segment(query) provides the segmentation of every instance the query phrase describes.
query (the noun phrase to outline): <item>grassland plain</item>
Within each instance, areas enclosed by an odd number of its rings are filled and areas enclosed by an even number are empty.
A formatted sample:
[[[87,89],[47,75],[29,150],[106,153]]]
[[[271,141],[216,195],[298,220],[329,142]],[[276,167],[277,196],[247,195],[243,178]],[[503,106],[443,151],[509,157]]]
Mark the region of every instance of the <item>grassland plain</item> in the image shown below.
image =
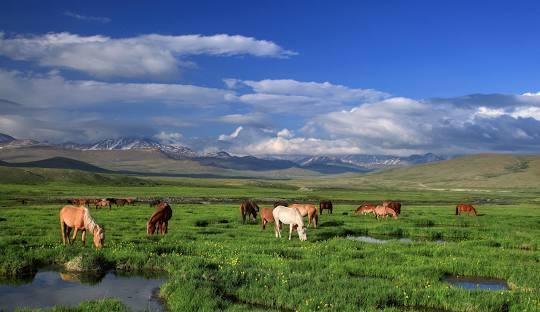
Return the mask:
[[[93,182],[84,183],[0,184],[0,276],[7,281],[45,265],[62,264],[82,254],[86,266],[98,264],[121,270],[166,270],[170,278],[160,291],[171,311],[201,310],[214,311],[282,310],[391,311],[540,311],[540,223],[539,194],[531,190],[516,189],[509,192],[498,190],[469,191],[405,190],[354,185],[346,186],[299,181],[214,180],[174,178],[145,180],[149,184],[118,186],[116,181],[102,186]],[[145,204],[92,211],[94,218],[106,228],[105,248],[96,252],[89,243],[85,247],[78,241],[72,246],[60,245],[58,214],[63,198],[80,196],[134,196],[142,198],[167,197],[173,201],[173,215],[167,236],[146,236],[145,223],[153,210]],[[241,224],[236,200],[246,197],[268,202],[280,198],[313,201],[328,197],[337,203],[333,215],[323,214],[318,229],[308,228],[308,241],[301,243],[295,235],[292,241],[274,239],[272,229],[262,230],[259,224]],[[398,220],[377,220],[369,216],[353,216],[351,212],[361,201],[377,201],[389,198],[405,202],[402,214]],[[450,286],[443,281],[444,276],[453,274],[468,276],[492,277],[508,280],[509,291],[472,291]],[[55,307],[55,311],[122,311],[126,308],[114,300],[87,301],[75,308]],[[370,244],[347,239],[359,235],[412,238],[412,243],[394,241],[384,244]],[[482,202],[477,206],[480,217],[454,216],[455,202]],[[20,204],[20,198],[30,199],[27,205]]]

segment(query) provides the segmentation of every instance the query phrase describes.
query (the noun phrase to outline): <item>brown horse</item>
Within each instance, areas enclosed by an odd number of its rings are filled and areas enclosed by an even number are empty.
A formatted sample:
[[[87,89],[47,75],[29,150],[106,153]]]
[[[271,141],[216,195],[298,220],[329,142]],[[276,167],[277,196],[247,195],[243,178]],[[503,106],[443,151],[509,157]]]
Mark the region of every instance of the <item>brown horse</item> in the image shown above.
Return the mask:
[[[292,204],[287,207],[291,208],[295,208],[298,209],[302,217],[308,216],[308,226],[312,224],[315,228],[317,227],[318,219],[318,212],[314,205],[310,204]]]
[[[470,215],[478,216],[477,215],[477,213],[475,209],[472,205],[468,204],[458,204],[456,207],[455,213],[456,215],[460,215],[462,212],[466,212]]]
[[[323,211],[323,209],[327,209],[330,210],[330,214],[334,213],[333,212],[333,205],[331,201],[329,200],[324,200],[320,202],[319,209],[320,214],[322,215]]]
[[[85,206],[87,204],[87,200],[82,198],[76,198],[72,199],[68,199],[68,201],[67,202],[73,205],[80,206]]]
[[[288,207],[288,203],[284,201],[275,201],[273,205],[274,209],[275,208],[278,206],[283,206]]]
[[[135,199],[131,197],[129,197],[125,199],[128,205],[130,205],[134,206],[135,204]]]
[[[115,199],[114,202],[116,205],[117,206],[123,206],[127,204],[128,203],[127,199]]]
[[[104,241],[104,229],[95,223],[94,219],[92,218],[88,209],[84,207],[68,206],[63,207],[59,212],[62,239],[64,244],[69,243],[71,245],[76,238],[78,230],[82,230],[82,242],[85,243],[86,231],[88,230],[93,236],[93,240],[95,248],[102,248]],[[75,229],[73,236],[70,241],[70,234],[72,229]]]
[[[361,214],[365,215],[371,213],[375,214],[374,210],[375,210],[376,207],[377,206],[369,203],[364,203],[356,209],[354,213],[355,214]]]
[[[396,214],[399,215],[400,215],[401,209],[401,203],[398,201],[394,201],[388,200],[390,201],[383,201],[383,206],[388,207],[395,211]]]
[[[257,213],[259,209],[258,205],[252,200],[244,200],[240,205],[240,212],[242,217],[242,221],[244,225],[245,224],[246,218],[246,216],[252,215],[254,221],[256,221]]]
[[[105,199],[101,199],[94,204],[96,209],[101,207],[102,208],[106,207],[108,206],[110,210],[111,208],[111,202],[109,200]]]
[[[274,223],[273,210],[273,208],[262,208],[260,212],[261,214],[262,229],[264,230],[267,223]]]
[[[147,222],[147,235],[153,235],[156,231],[161,234],[167,234],[168,230],[168,222],[172,216],[172,210],[169,204],[161,200],[156,206],[156,210]]]
[[[378,220],[380,216],[381,217],[385,217],[385,219],[387,215],[391,215],[393,219],[397,219],[397,213],[392,209],[388,207],[380,205],[377,205],[373,212]]]

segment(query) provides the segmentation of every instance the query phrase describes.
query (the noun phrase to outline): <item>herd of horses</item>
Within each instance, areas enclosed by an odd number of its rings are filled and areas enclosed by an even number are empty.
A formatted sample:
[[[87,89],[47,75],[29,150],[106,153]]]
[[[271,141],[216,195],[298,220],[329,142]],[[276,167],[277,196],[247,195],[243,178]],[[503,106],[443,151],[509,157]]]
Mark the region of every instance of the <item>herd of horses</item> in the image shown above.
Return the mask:
[[[316,228],[319,222],[319,214],[322,215],[324,209],[333,214],[333,203],[328,200],[320,201],[318,211],[314,204],[304,203],[289,203],[282,201],[275,202],[272,208],[268,207],[260,208],[255,201],[249,199],[243,201],[240,205],[240,212],[244,225],[247,217],[256,222],[258,212],[260,213],[263,231],[268,223],[274,223],[274,232],[277,239],[281,237],[282,224],[289,224],[289,240],[291,240],[292,232],[297,231],[301,241],[307,240],[306,229],[303,218],[308,216],[308,225]],[[102,248],[104,241],[104,227],[98,225],[91,216],[89,210],[86,206],[93,204],[96,208],[114,205],[118,206],[135,205],[135,198],[121,198],[86,199],[79,198],[67,200],[71,205],[64,206],[59,212],[62,242],[71,244],[75,241],[78,231],[82,232],[82,242],[85,244],[86,230],[93,235],[93,240],[95,248]],[[168,223],[172,216],[172,208],[165,200],[153,200],[148,204],[156,209],[148,220],[146,226],[148,235],[159,234],[165,235],[168,231]],[[401,212],[402,203],[398,201],[384,201],[379,205],[364,203],[354,210],[353,214],[360,214],[364,215],[373,214],[377,219],[389,216],[396,220]],[[457,204],[455,214],[467,213],[471,215],[477,216],[476,208],[469,204]],[[75,232],[70,239],[72,229]]]

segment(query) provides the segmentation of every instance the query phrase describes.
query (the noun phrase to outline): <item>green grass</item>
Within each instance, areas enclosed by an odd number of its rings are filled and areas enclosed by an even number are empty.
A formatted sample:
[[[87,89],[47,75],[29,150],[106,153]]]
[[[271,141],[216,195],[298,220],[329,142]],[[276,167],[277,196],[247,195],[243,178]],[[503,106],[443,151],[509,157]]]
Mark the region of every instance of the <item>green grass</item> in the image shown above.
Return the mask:
[[[5,280],[50,264],[62,264],[80,255],[90,264],[101,262],[120,270],[166,270],[170,277],[160,290],[171,311],[202,310],[252,311],[283,310],[389,311],[437,309],[448,311],[540,311],[540,212],[537,193],[527,190],[511,192],[454,192],[384,188],[337,187],[328,181],[265,181],[241,180],[153,179],[154,186],[102,186],[54,182],[38,185],[0,184],[0,199],[0,276]],[[146,204],[90,211],[97,222],[106,228],[105,248],[99,251],[93,250],[90,239],[85,247],[78,241],[72,246],[61,245],[58,217],[61,197],[104,196],[170,197],[185,202],[173,204],[173,215],[167,236],[146,236],[144,223],[154,210]],[[281,240],[274,238],[271,227],[263,231],[259,224],[241,224],[237,203],[223,201],[246,197],[270,201],[279,198],[315,200],[328,197],[336,202],[333,215],[323,214],[318,229],[308,228],[308,242],[300,242],[297,235],[288,241],[286,227]],[[353,216],[352,212],[363,200],[376,201],[388,198],[402,199],[405,203],[399,220],[377,220],[369,216]],[[441,280],[447,274],[501,278],[507,280],[511,288],[507,291],[470,291],[450,286]],[[125,308],[116,301],[97,302],[91,301],[74,308],[56,307],[54,311],[121,311]],[[412,238],[414,243],[391,242],[381,245],[369,244],[346,239],[348,235],[402,236]],[[453,216],[455,202],[482,201],[477,207],[479,217]],[[15,198],[30,198],[29,205],[22,206]]]

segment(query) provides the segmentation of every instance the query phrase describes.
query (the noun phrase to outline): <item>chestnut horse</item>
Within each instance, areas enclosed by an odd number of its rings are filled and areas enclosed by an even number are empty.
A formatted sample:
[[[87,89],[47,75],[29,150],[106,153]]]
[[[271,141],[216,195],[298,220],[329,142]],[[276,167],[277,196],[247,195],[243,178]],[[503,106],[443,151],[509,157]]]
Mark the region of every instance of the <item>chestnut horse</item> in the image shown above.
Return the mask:
[[[364,203],[356,209],[354,213],[355,214],[361,214],[365,215],[371,213],[375,214],[374,210],[375,210],[376,207],[377,206],[369,203]]]
[[[462,212],[466,212],[470,214],[468,215],[472,215],[477,216],[477,213],[475,209],[472,205],[468,204],[458,204],[456,207],[455,214],[459,216]]]
[[[156,210],[149,219],[147,223],[147,235],[153,235],[156,231],[161,234],[167,234],[168,230],[168,222],[172,216],[172,210],[169,204],[163,201],[159,201],[156,205]]]
[[[316,228],[317,227],[318,219],[318,212],[314,205],[310,204],[292,204],[287,207],[292,208],[297,208],[302,216],[303,217],[308,216],[308,226],[314,224],[312,225]]]
[[[125,199],[128,205],[130,205],[134,206],[135,204],[135,199],[131,197],[129,197]]]
[[[100,199],[102,200],[98,200],[95,204],[95,207],[96,209],[102,207],[102,208],[108,206],[110,210],[111,208],[111,202],[109,200],[105,199]]]
[[[78,206],[85,206],[87,204],[87,200],[82,198],[75,198],[73,199],[69,199],[66,201],[70,204]]]
[[[260,210],[261,215],[262,229],[264,230],[267,223],[272,222],[270,223],[274,223],[273,210],[273,208],[261,208],[261,212]]]
[[[96,223],[90,214],[89,210],[85,207],[77,207],[68,205],[63,207],[60,211],[59,215],[60,219],[61,232],[63,243],[66,244],[66,240],[70,245],[75,240],[79,229],[82,231],[82,242],[85,243],[86,231],[88,230],[93,236],[93,240],[95,248],[102,248],[104,241],[104,229]],[[72,229],[75,229],[73,237],[70,239],[70,234]]]
[[[293,208],[282,206],[277,206],[272,212],[275,222],[274,226],[274,230],[276,238],[281,237],[281,224],[290,224],[289,239],[291,241],[291,236],[294,228],[296,228],[298,232],[299,238],[302,242],[303,241],[307,240],[306,232],[306,228],[304,225],[303,218],[300,212],[297,208]]]
[[[324,200],[320,202],[319,209],[320,214],[322,215],[323,209],[327,209],[330,210],[330,214],[334,213],[333,212],[333,205],[331,201],[329,200]]]
[[[395,211],[396,214],[399,215],[400,215],[401,209],[401,203],[398,201],[394,201],[388,200],[390,201],[383,201],[383,206],[390,208]]]
[[[246,218],[246,216],[252,215],[254,221],[256,221],[257,213],[259,211],[259,207],[258,206],[254,201],[250,200],[244,200],[240,205],[240,214],[241,212],[242,220],[243,224],[245,224]]]
[[[386,218],[387,215],[391,215],[393,219],[397,219],[397,213],[392,209],[388,207],[380,205],[377,205],[373,211],[377,219],[379,219],[380,216]]]

